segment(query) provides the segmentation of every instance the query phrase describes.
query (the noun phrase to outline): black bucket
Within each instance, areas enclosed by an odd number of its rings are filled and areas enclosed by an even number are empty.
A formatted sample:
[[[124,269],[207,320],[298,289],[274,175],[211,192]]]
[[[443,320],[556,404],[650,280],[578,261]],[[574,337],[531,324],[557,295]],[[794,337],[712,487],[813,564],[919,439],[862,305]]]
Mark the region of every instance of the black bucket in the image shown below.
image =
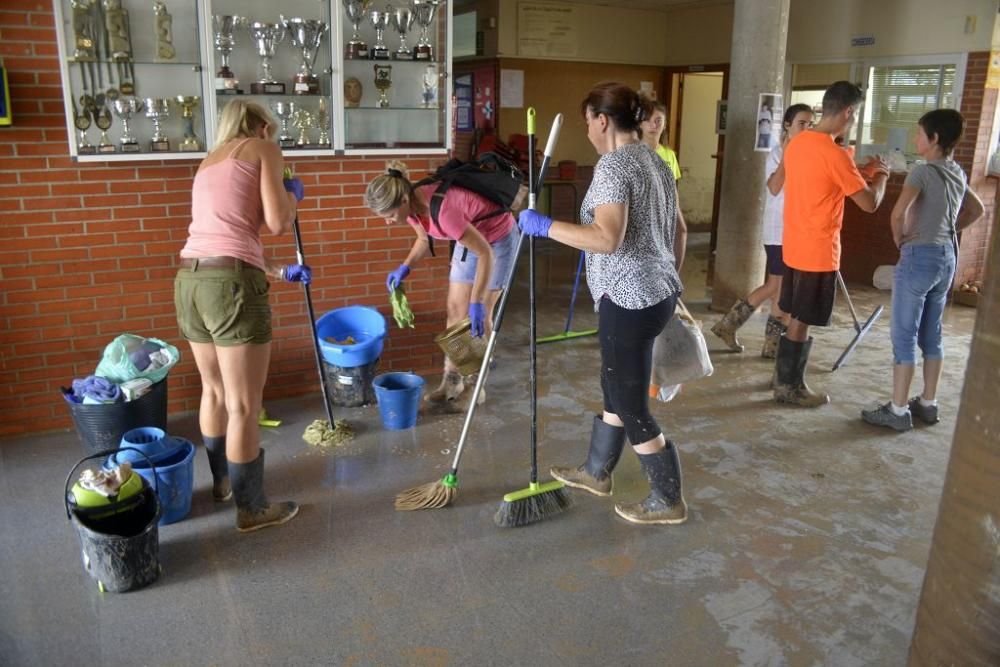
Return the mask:
[[[146,394],[132,401],[107,404],[86,404],[68,403],[78,436],[86,452],[90,453],[119,448],[123,434],[135,428],[144,427],[157,427],[165,430],[167,425],[167,378],[155,383]]]
[[[376,402],[374,383],[380,359],[375,360],[361,366],[347,368],[334,365],[324,360],[323,366],[332,405],[340,407],[360,407],[370,405]]]
[[[114,454],[118,449],[110,449],[82,458],[71,470],[66,480],[64,500],[67,515],[71,520],[80,540],[82,561],[85,569],[97,582],[100,591],[123,592],[144,587],[157,579],[160,573],[158,533],[158,522],[161,510],[156,490],[144,482],[141,502],[130,505],[127,510],[108,514],[79,511],[71,507],[68,500],[70,485],[76,470],[85,461]]]

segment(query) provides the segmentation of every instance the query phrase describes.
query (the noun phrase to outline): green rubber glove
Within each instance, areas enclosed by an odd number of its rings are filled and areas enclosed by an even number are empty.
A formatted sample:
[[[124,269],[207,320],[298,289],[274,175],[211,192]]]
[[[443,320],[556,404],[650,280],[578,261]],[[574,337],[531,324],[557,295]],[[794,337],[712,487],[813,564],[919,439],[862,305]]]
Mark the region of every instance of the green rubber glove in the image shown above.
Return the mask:
[[[399,328],[414,328],[414,315],[408,304],[407,298],[403,289],[398,287],[393,289],[390,295],[390,300],[393,310],[393,316]]]

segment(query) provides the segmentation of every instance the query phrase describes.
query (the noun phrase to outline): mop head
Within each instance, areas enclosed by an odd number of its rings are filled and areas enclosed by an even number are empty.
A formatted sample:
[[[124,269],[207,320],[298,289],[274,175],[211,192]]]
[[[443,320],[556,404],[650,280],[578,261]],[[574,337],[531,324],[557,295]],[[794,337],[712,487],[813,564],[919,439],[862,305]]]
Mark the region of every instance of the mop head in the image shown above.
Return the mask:
[[[399,511],[410,511],[424,509],[439,509],[452,504],[457,494],[457,480],[455,474],[449,474],[443,480],[411,488],[400,492],[395,499],[395,509]]]
[[[329,422],[325,420],[316,420],[305,429],[303,440],[313,446],[327,448],[341,446],[354,439],[355,432],[345,420],[335,420],[335,428],[331,428]]]
[[[495,524],[499,527],[518,527],[544,520],[560,513],[571,505],[571,500],[562,482],[554,481],[543,484],[532,483],[528,488],[506,494],[503,501],[494,517]]]

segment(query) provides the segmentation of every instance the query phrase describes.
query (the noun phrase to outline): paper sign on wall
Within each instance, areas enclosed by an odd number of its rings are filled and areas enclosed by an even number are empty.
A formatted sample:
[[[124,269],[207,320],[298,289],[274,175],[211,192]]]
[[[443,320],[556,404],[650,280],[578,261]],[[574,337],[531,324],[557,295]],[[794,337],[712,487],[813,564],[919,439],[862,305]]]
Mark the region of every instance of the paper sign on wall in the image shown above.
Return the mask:
[[[562,57],[574,57],[578,55],[579,27],[579,17],[576,7],[571,5],[536,2],[520,2],[518,6],[518,55],[523,56]]]
[[[524,74],[523,70],[515,70],[501,69],[500,78],[500,108],[523,108],[524,78]]]
[[[782,97],[781,93],[760,93],[757,112],[757,122],[755,144],[754,150],[760,152],[769,152],[780,140],[781,125],[783,116]]]

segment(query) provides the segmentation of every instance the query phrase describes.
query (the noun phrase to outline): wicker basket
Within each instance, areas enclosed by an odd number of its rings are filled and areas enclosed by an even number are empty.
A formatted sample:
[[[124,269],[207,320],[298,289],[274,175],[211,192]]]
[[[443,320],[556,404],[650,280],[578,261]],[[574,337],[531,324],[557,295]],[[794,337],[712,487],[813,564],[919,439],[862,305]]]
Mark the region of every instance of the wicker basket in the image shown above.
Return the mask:
[[[487,342],[485,337],[472,338],[471,333],[471,325],[470,320],[466,318],[447,329],[434,339],[447,357],[459,370],[465,376],[479,371],[486,351]]]

